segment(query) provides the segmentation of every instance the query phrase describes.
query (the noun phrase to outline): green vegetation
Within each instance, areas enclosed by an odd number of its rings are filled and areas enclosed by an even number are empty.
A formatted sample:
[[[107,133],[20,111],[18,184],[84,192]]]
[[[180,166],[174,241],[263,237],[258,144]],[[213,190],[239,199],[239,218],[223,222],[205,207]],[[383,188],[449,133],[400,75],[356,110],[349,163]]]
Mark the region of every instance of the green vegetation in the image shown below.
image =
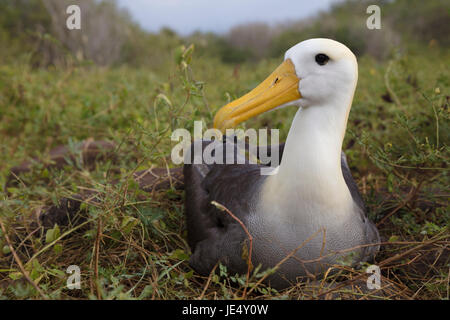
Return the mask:
[[[377,224],[385,243],[375,261],[382,268],[383,282],[392,285],[385,298],[449,299],[449,147],[450,53],[448,49],[448,5],[441,1],[416,1],[416,6],[404,1],[385,2],[388,33],[400,42],[393,44],[380,37],[380,47],[370,47],[365,36],[365,11],[353,1],[344,3],[321,15],[320,21],[333,17],[330,27],[315,21],[306,28],[295,25],[273,37],[264,54],[254,55],[255,49],[235,46],[227,38],[209,34],[196,34],[184,39],[167,29],[157,34],[148,34],[132,23],[124,13],[117,13],[113,2],[105,3],[121,18],[129,33],[123,41],[119,55],[104,63],[97,61],[86,52],[80,55],[62,43],[51,29],[52,21],[40,0],[15,1],[0,4],[0,177],[0,221],[9,236],[0,230],[0,299],[58,298],[65,299],[135,299],[240,298],[245,292],[248,299],[292,299],[329,298],[329,293],[340,293],[344,299],[379,296],[376,292],[368,295],[344,288],[313,290],[305,283],[278,293],[257,282],[265,274],[256,269],[250,280],[250,288],[245,290],[246,276],[228,275],[223,265],[209,278],[199,277],[187,264],[190,253],[186,240],[183,212],[183,191],[172,188],[151,193],[142,192],[131,177],[132,172],[152,167],[170,166],[171,134],[175,128],[193,128],[193,120],[201,120],[209,127],[217,108],[254,87],[280,63],[280,54],[292,44],[310,37],[328,34],[359,49],[359,81],[353,104],[344,145],[351,169],[367,205],[370,216]],[[61,144],[75,150],[76,143],[90,138],[116,142],[116,158],[97,162],[94,168],[88,168],[78,155],[73,163],[60,170],[51,170],[36,161],[32,171],[21,175],[18,185],[6,186],[11,168],[32,157],[47,161],[49,150]],[[32,224],[38,214],[64,197],[69,198],[87,188],[103,195],[95,205],[84,203],[81,208],[89,219],[80,226],[33,231]],[[287,108],[246,122],[243,126],[278,128],[285,139],[295,110]],[[82,272],[81,290],[67,290],[65,269],[70,265],[79,265]],[[328,278],[329,282],[365,276],[364,270],[338,266],[339,273]],[[7,242],[12,242],[14,251],[40,292],[24,276]],[[30,31],[37,23],[45,31]]]

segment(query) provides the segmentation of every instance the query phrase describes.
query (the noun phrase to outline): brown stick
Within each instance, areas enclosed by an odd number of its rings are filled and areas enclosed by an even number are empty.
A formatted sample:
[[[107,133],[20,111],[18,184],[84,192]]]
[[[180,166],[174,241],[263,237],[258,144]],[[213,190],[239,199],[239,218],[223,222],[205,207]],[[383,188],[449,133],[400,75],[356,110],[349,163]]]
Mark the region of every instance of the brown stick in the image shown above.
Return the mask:
[[[198,300],[202,300],[211,281],[213,275],[218,265],[218,263],[216,263],[214,267],[211,271],[208,278],[207,282],[199,298],[198,299]]]
[[[406,205],[408,204],[408,202],[412,200],[416,195],[420,188],[423,181],[420,181],[417,187],[412,187],[410,191],[407,196],[406,200],[405,200],[401,203],[393,210],[384,217],[382,217],[384,218],[375,225],[378,227],[384,223],[387,219],[393,215],[402,208]]]
[[[41,296],[43,299],[48,300],[48,298],[35,282],[32,280],[28,273],[25,269],[20,259],[14,249],[12,245],[8,235],[5,227],[0,217],[0,226],[5,238],[5,239],[18,266],[26,280],[34,287]]]
[[[248,266],[246,280],[246,285],[243,292],[243,299],[247,298],[246,297],[247,292],[246,292],[249,282],[250,273],[253,268],[253,266],[251,260],[252,255],[253,239],[252,235],[249,232],[247,228],[242,221],[238,218],[228,209],[224,206],[215,201],[210,202],[219,209],[226,212],[235,220],[240,224],[244,231],[246,233],[249,240],[248,259],[247,264]]]
[[[380,268],[392,262],[401,258],[410,253],[423,247],[437,242],[442,239],[446,238],[448,236],[443,236],[445,237],[440,237],[437,239],[432,240],[422,243],[419,245],[387,259],[382,261],[381,262],[377,264]],[[341,284],[329,290],[319,294],[318,296],[326,295],[327,294],[337,290],[349,284],[347,283],[352,283],[355,281],[360,279],[367,275],[364,273],[360,274],[355,277],[350,281],[345,281]]]
[[[95,279],[96,285],[97,299],[101,300],[101,294],[99,281],[98,274],[99,254],[100,248],[100,242],[102,234],[102,225],[101,216],[98,220],[97,230],[97,234],[95,244],[95,258],[94,269]]]

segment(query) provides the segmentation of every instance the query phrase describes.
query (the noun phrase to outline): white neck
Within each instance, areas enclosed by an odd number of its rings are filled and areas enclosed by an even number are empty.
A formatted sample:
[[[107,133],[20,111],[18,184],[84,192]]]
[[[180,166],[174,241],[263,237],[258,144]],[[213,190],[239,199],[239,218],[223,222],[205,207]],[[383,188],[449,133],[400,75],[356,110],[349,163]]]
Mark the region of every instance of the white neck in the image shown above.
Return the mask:
[[[265,182],[263,200],[266,204],[272,207],[278,202],[281,207],[291,204],[291,209],[286,214],[292,214],[299,211],[323,212],[346,211],[352,204],[352,199],[341,170],[341,151],[351,102],[346,99],[339,105],[326,105],[301,108],[296,114],[289,132],[280,166],[277,174],[268,177]]]

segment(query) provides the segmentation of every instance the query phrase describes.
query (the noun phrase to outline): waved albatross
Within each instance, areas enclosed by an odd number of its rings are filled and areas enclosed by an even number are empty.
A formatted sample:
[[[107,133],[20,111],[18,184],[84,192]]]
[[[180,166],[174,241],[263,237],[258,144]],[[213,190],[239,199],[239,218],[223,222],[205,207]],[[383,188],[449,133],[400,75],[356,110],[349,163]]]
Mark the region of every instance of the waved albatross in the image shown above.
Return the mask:
[[[279,146],[281,162],[274,175],[260,175],[260,164],[184,164],[184,174],[186,195],[185,212],[187,221],[188,241],[192,251],[190,265],[201,274],[208,275],[219,261],[227,267],[230,274],[247,272],[247,261],[243,256],[244,247],[248,249],[247,235],[237,220],[211,203],[215,201],[229,209],[246,227],[253,238],[251,262],[254,267],[261,264],[263,269],[272,268],[291,253],[295,253],[280,265],[267,281],[274,288],[284,288],[295,282],[298,277],[324,272],[330,265],[338,263],[343,256],[349,257],[353,264],[370,259],[378,252],[379,234],[373,223],[368,220],[363,202],[341,149],[358,76],[356,57],[345,45],[330,39],[311,39],[299,43],[286,52],[284,62],[265,80],[249,93],[221,108],[214,118],[214,126],[222,130],[232,127],[245,120],[278,107],[295,106],[299,109],[294,118],[285,144]],[[212,141],[201,141],[202,147],[206,147]]]

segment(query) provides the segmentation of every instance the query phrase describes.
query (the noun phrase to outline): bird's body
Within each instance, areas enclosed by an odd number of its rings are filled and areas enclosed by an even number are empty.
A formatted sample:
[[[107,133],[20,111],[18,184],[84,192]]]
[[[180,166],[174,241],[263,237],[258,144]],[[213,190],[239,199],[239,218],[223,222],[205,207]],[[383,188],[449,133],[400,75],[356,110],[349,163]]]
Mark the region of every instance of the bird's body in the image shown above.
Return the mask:
[[[247,228],[253,239],[251,260],[254,266],[261,264],[263,269],[277,267],[275,274],[268,278],[271,285],[280,288],[294,282],[299,277],[322,272],[343,257],[351,254],[352,263],[366,260],[375,254],[378,248],[379,237],[376,229],[366,216],[364,205],[341,149],[350,108],[357,79],[357,66],[355,56],[344,46],[334,41],[325,39],[312,39],[298,44],[286,53],[285,61],[271,76],[252,92],[222,108],[216,116],[216,126],[223,128],[230,127],[255,115],[280,106],[293,105],[300,107],[294,119],[285,145],[279,148],[281,163],[272,175],[261,175],[261,164],[185,164],[184,171],[186,195],[186,213],[189,243],[193,252],[190,262],[194,269],[203,274],[208,274],[219,261],[228,267],[231,273],[244,273],[247,269],[247,262],[243,257],[243,252],[248,248],[247,235],[239,222],[232,216],[214,206],[211,202],[216,201],[232,212]],[[200,142],[203,148],[211,142]]]

